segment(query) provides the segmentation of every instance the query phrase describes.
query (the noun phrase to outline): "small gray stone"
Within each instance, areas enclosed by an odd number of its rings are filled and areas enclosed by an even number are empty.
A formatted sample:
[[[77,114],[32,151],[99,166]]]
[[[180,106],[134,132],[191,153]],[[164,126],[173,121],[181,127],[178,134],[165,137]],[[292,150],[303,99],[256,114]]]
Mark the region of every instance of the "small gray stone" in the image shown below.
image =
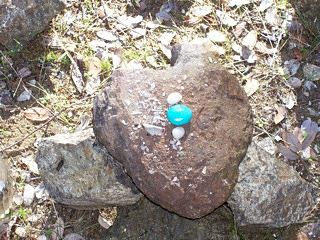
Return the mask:
[[[112,42],[118,40],[118,38],[115,34],[110,31],[104,30],[100,31],[98,31],[97,34],[98,37],[106,41],[108,41]]]
[[[301,80],[299,78],[295,77],[290,77],[288,80],[289,85],[293,88],[300,88],[302,84]]]
[[[253,141],[249,148],[246,156],[240,165],[239,170],[239,179],[231,196],[228,201],[237,221],[240,226],[251,225],[258,225],[268,227],[281,227],[304,222],[304,218],[316,204],[316,188],[312,185],[301,178],[298,173],[294,169],[261,148]]]
[[[296,74],[300,67],[300,63],[301,64],[297,59],[290,59],[292,60],[285,61],[284,64],[284,70],[285,74],[287,74],[291,76]]]
[[[304,75],[306,79],[312,81],[316,81],[320,80],[320,67],[312,64],[307,63],[304,67],[303,70]]]
[[[133,204],[139,200],[141,196],[129,178],[125,173],[121,165],[113,159],[103,147],[95,141],[92,129],[88,129],[69,134],[61,134],[42,139],[39,143],[36,159],[41,177],[42,177],[46,188],[51,196],[61,203],[77,208],[95,209],[109,206],[128,205]]]
[[[20,102],[22,102],[30,100],[31,98],[32,93],[31,90],[25,90],[17,97],[17,101]]]

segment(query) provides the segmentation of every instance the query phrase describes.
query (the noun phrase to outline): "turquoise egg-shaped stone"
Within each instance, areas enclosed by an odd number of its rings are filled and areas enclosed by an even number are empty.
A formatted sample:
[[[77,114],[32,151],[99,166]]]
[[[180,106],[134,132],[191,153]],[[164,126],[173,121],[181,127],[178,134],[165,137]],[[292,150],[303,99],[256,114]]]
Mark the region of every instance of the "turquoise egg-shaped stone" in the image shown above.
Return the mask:
[[[192,116],[192,110],[188,107],[182,104],[178,104],[170,107],[167,112],[167,117],[170,123],[174,125],[179,126],[184,125],[190,123]]]

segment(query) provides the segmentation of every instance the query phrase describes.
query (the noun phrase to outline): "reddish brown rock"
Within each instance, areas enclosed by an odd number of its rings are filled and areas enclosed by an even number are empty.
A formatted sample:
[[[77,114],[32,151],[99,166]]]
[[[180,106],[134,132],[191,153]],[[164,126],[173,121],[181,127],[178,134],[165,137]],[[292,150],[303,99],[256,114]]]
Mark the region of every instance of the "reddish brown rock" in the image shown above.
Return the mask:
[[[187,44],[177,47],[173,53],[174,66],[166,70],[158,70],[146,69],[137,71],[119,70],[113,74],[111,84],[96,98],[94,106],[94,129],[97,138],[117,160],[121,162],[140,190],[150,199],[161,206],[182,216],[190,218],[199,218],[211,212],[225,202],[230,195],[237,180],[238,174],[238,166],[244,156],[251,139],[252,128],[250,108],[245,94],[238,83],[237,79],[230,74],[221,66],[210,62],[208,56],[213,58],[212,45],[206,44],[199,45]],[[190,124],[185,126],[186,134],[180,143],[172,144],[172,139],[171,131],[173,127],[166,119],[166,111],[168,107],[166,101],[167,95],[178,90],[183,96],[183,102],[193,110],[193,118]],[[163,128],[161,135],[149,135],[143,124],[152,124]]]

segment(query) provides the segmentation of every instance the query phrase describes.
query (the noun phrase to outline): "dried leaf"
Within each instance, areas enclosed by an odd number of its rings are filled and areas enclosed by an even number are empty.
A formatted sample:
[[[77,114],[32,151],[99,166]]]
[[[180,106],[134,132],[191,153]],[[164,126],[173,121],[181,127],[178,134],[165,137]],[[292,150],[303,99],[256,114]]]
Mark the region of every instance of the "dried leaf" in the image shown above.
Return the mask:
[[[174,32],[166,32],[162,33],[159,39],[160,42],[164,45],[170,45],[173,39],[176,35],[176,33]]]
[[[299,155],[289,149],[283,145],[282,144],[278,144],[278,150],[286,159],[291,160],[295,160],[299,159]]]
[[[101,30],[103,31],[98,31],[97,34],[98,37],[106,41],[113,42],[113,41],[117,41],[118,39],[118,38],[113,32],[106,30]]]
[[[147,31],[145,28],[135,28],[130,31],[130,35],[131,35],[133,39],[137,39],[146,35]]]
[[[26,119],[37,122],[40,122],[48,120],[51,115],[50,111],[46,109],[39,107],[33,107],[24,111],[23,113]]]
[[[39,172],[37,163],[35,161],[33,156],[31,155],[30,155],[26,157],[22,157],[21,160],[26,166],[27,164],[28,169],[32,172],[38,175],[39,175]]]
[[[273,5],[273,0],[262,0],[258,8],[258,11],[262,12],[264,11]]]
[[[302,145],[302,149],[305,149],[312,144],[313,140],[314,141],[317,134],[317,132],[312,132],[308,133],[307,137],[303,140]]]
[[[159,46],[164,55],[170,60],[171,60],[172,55],[171,51],[171,47],[167,46],[164,45],[160,43]]]
[[[277,112],[274,118],[274,120],[275,124],[276,124],[280,123],[284,118],[285,120],[286,115],[287,111],[286,113],[286,108],[281,106],[276,105],[275,107]]]
[[[246,91],[247,96],[251,96],[252,95],[259,89],[259,85],[260,85],[258,81],[255,79],[249,79],[246,83],[244,87],[245,93]]]
[[[208,39],[212,41],[212,42],[219,43],[225,42],[227,39],[226,35],[222,32],[220,31],[214,30],[207,33],[207,35]]]
[[[201,18],[197,17],[194,17],[186,16],[184,20],[184,24],[188,26],[192,26],[198,24],[200,21],[201,23]]]
[[[216,10],[216,14],[222,24],[230,27],[233,27],[237,25],[238,21],[235,20],[231,17],[225,12],[218,10]]]
[[[246,5],[251,3],[251,0],[230,0],[228,6],[231,7],[235,7],[233,6],[240,7],[243,5]]]
[[[93,77],[97,77],[101,72],[101,60],[99,58],[95,57],[91,57],[87,59],[88,67],[88,75]]]
[[[304,131],[309,134],[312,133],[317,133],[319,130],[318,124],[310,119],[309,117],[308,119],[303,122],[301,126],[301,129]]]
[[[18,74],[20,78],[24,78],[30,76],[32,74],[29,68],[25,67],[24,67],[18,71]]]
[[[238,24],[237,25],[233,31],[233,35],[234,34],[236,38],[240,37],[240,36],[245,28],[246,26],[246,22],[242,22]]]
[[[268,48],[266,44],[263,42],[257,42],[256,47],[257,51],[264,54],[268,54],[271,55],[277,53],[278,50],[275,48]]]
[[[284,137],[285,141],[289,144],[289,147],[292,151],[297,152],[301,151],[302,150],[302,146],[299,140],[293,133],[289,132],[285,132]]]
[[[71,76],[74,83],[79,93],[83,93],[82,92],[84,88],[84,83],[82,74],[78,66],[74,60],[73,59],[71,66]]]
[[[243,38],[242,43],[242,45],[247,47],[251,50],[253,49],[257,42],[257,31],[253,30],[252,30]]]

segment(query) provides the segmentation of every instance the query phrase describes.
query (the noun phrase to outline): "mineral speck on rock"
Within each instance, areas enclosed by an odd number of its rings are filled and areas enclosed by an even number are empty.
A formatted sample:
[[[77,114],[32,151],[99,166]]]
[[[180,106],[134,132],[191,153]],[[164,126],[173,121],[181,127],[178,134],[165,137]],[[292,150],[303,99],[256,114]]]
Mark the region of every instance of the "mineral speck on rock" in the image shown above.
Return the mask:
[[[165,208],[187,218],[199,218],[211,212],[225,202],[229,197],[237,180],[238,174],[238,165],[244,156],[252,134],[251,112],[246,95],[235,78],[220,65],[210,63],[209,58],[215,55],[214,47],[211,42],[204,42],[200,44],[184,44],[174,47],[172,54],[172,61],[173,67],[163,70],[144,69],[140,70],[116,70],[111,77],[111,84],[95,99],[94,108],[94,131],[97,138],[124,167],[137,186],[148,198]],[[175,126],[169,123],[166,116],[168,106],[166,93],[178,92],[183,88],[183,102],[194,113],[194,117],[189,124],[184,125],[185,133],[184,137],[179,140],[173,138],[172,130]],[[143,124],[150,124],[163,127],[163,132],[161,136],[152,136],[143,128]],[[127,126],[121,122],[125,119]],[[153,82],[155,87],[150,88]]]

